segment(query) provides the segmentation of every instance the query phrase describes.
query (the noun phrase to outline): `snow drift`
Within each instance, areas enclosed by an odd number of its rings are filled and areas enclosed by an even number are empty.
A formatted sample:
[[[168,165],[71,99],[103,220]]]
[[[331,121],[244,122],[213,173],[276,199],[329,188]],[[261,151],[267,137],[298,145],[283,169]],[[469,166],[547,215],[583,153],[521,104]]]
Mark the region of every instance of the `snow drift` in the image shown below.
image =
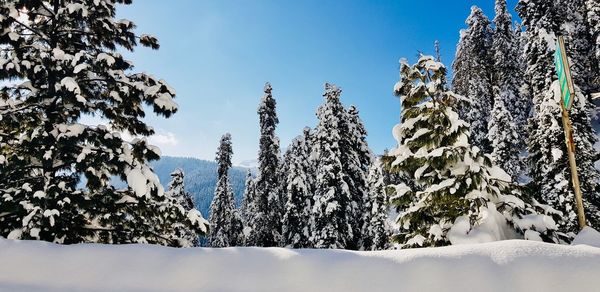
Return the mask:
[[[278,248],[227,248],[221,249],[199,248],[180,249],[146,245],[108,245],[86,244],[66,246],[42,242],[0,239],[0,291],[169,291],[410,291],[596,291],[600,285],[600,249],[587,245],[568,246],[517,240],[436,248],[373,252],[357,252],[337,250],[294,250]]]

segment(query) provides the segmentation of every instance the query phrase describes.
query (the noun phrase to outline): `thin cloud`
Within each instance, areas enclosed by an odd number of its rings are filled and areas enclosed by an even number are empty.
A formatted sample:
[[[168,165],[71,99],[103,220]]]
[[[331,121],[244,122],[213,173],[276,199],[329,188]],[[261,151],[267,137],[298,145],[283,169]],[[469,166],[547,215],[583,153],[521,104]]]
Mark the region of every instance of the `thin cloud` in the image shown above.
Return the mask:
[[[174,133],[170,132],[166,132],[164,133],[160,133],[149,137],[148,139],[150,143],[159,146],[177,146],[179,143],[179,141]]]

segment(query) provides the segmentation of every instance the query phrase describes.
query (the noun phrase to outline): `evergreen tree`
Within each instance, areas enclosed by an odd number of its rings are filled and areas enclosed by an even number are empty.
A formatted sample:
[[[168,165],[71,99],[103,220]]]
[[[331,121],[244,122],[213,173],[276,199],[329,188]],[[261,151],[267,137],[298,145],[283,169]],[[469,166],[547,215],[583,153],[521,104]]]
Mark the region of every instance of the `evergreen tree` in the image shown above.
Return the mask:
[[[364,213],[368,214],[368,222],[366,219],[363,231],[363,239],[364,237],[362,248],[365,250],[381,250],[385,249],[389,246],[390,238],[390,232],[386,222],[388,217],[388,198],[386,193],[382,166],[380,161],[377,161],[372,164],[369,171],[368,180],[369,192],[368,190],[369,204],[369,209]]]
[[[597,186],[600,179],[600,172],[593,166],[599,155],[593,146],[598,141],[596,132],[591,124],[592,114],[596,107],[588,96],[597,89],[598,85],[594,83],[600,73],[594,54],[594,42],[590,33],[590,28],[585,20],[586,9],[584,0],[559,0],[557,4],[560,14],[566,16],[561,25],[561,34],[564,35],[574,81],[578,91],[575,96],[576,104],[571,111],[571,119],[575,138],[577,167],[582,191],[584,195],[584,203],[588,225],[600,229],[600,190]]]
[[[559,34],[564,36],[567,49],[567,53],[570,59],[570,63],[571,71],[574,81],[582,91],[584,96],[588,96],[598,85],[593,83],[598,75],[598,63],[595,57],[595,41],[590,33],[590,26],[586,20],[587,8],[586,10],[585,0],[556,0],[556,8],[559,16],[561,16],[560,23],[560,30]]]
[[[461,109],[459,113],[470,125],[470,139],[474,145],[478,147],[487,153],[491,152],[490,146],[487,138],[488,124],[493,103],[492,72],[491,64],[493,64],[491,50],[491,41],[492,33],[489,20],[480,8],[473,6],[470,14],[466,21],[468,28],[462,31],[455,58],[453,65],[454,77],[452,81],[453,91],[468,98],[469,103]]]
[[[342,156],[340,142],[342,133],[340,126],[342,122],[339,118],[343,116],[344,109],[339,99],[341,91],[337,86],[326,83],[325,88],[325,103],[318,108],[317,115],[319,121],[314,137],[315,161],[317,161],[314,200],[312,211],[313,220],[311,228],[312,243],[315,248],[345,248],[352,245],[354,239],[352,226],[350,224],[353,215],[348,213],[348,205],[352,199],[347,174],[343,171]]]
[[[553,223],[550,217],[537,214],[532,205],[520,199],[520,195],[510,182],[510,177],[498,167],[493,165],[488,155],[483,155],[479,149],[470,145],[468,139],[468,124],[459,118],[454,109],[462,97],[444,89],[442,83],[446,67],[429,56],[422,56],[413,67],[405,61],[401,61],[401,80],[395,88],[402,101],[402,122],[394,128],[394,135],[400,145],[385,158],[385,166],[393,172],[402,172],[413,180],[417,188],[413,189],[405,184],[395,185],[392,199],[400,211],[398,222],[402,229],[395,239],[405,247],[434,246],[471,242],[498,240],[517,237],[518,233],[524,234],[525,238],[554,240]]]
[[[554,5],[551,1],[536,0],[534,1],[520,1],[517,8],[520,16],[526,28],[526,37],[525,56],[527,63],[526,77],[530,85],[533,98],[533,116],[529,119],[528,140],[528,160],[532,181],[538,193],[546,201],[555,208],[561,202],[573,202],[574,197],[569,184],[569,174],[566,162],[566,147],[564,147],[564,136],[561,119],[560,106],[554,98],[553,92],[549,92],[555,73],[553,61],[554,49],[559,20]],[[557,222],[562,230],[574,228],[576,223],[576,215],[570,203],[568,209],[562,208],[557,209],[563,212],[563,219]]]
[[[519,1],[518,11],[527,29],[527,44],[525,54],[527,61],[526,77],[531,85],[533,97],[533,115],[529,120],[528,158],[533,184],[539,197],[563,214],[558,221],[559,230],[566,234],[577,231],[578,227],[573,188],[570,179],[571,175],[567,157],[560,102],[560,90],[553,80],[557,79],[554,64],[556,34],[561,32],[560,23],[566,21],[558,16],[559,10],[554,3],[546,1]],[[598,174],[593,165],[595,154],[592,146],[596,138],[590,122],[590,107],[582,91],[577,88],[571,113],[576,147],[576,154],[584,198],[584,205],[592,226],[597,226],[597,215],[594,211],[598,201],[595,188]],[[567,50],[572,54],[577,51]]]
[[[244,239],[244,246],[248,245],[248,236],[250,235],[250,231],[255,227],[250,224],[254,221],[254,214],[256,214],[255,203],[254,199],[255,195],[255,191],[254,178],[251,171],[248,170],[246,178],[244,192],[242,202],[240,208],[240,214],[242,221],[244,225],[243,231]]]
[[[316,173],[316,164],[315,159],[316,149],[314,141],[314,133],[310,127],[305,127],[303,130],[302,140],[303,142],[303,147],[306,151],[307,158],[304,162],[304,167],[306,171],[308,183],[308,189],[310,194],[314,194],[315,187]]]
[[[282,246],[294,248],[305,248],[310,247],[310,224],[311,214],[310,209],[312,205],[311,199],[313,194],[310,191],[310,181],[307,171],[306,162],[309,158],[309,152],[303,139],[305,137],[301,136],[293,140],[285,156],[289,170],[285,179],[285,188],[287,200],[283,219],[282,234]]]
[[[515,59],[518,67],[516,75],[519,76],[518,81],[520,85],[519,87],[518,94],[522,103],[520,107],[519,117],[515,121],[517,128],[519,137],[520,147],[522,150],[527,148],[528,124],[529,118],[531,114],[532,104],[532,96],[531,87],[527,78],[525,78],[527,67],[527,62],[525,56],[525,47],[527,39],[526,31],[524,31],[523,25],[519,22],[515,22],[514,29],[514,45],[516,48],[516,57]],[[527,173],[527,164],[521,163],[522,168],[522,173]]]
[[[234,203],[233,191],[229,182],[228,172],[232,165],[231,159],[232,155],[231,135],[228,133],[221,138],[220,144],[216,156],[216,160],[218,164],[218,180],[215,192],[211,206],[210,222],[211,226],[211,231],[209,235],[209,242],[212,247],[226,247],[239,245],[243,243],[242,228],[242,224],[238,213]]]
[[[177,169],[171,173],[172,179],[168,186],[168,190],[165,194],[172,199],[175,203],[179,205],[187,212],[195,208],[194,202],[191,195],[185,190],[184,179],[184,173],[182,169]],[[173,229],[176,230],[177,237],[181,239],[180,246],[188,247],[197,246],[199,243],[197,234],[190,230],[187,230],[185,225],[177,221]]]
[[[521,76],[519,74],[520,69],[518,61],[519,45],[512,27],[512,20],[506,6],[506,0],[496,0],[496,15],[494,19],[495,27],[492,44],[494,67],[494,83],[493,94],[494,102],[488,126],[488,140],[490,141],[492,150],[491,154],[493,162],[509,173],[515,182],[518,178],[521,170],[519,156],[520,150],[525,146],[521,134],[525,132],[521,130],[516,125],[525,125],[527,117],[525,100],[519,94]]]
[[[264,95],[261,101],[258,111],[260,122],[260,138],[259,161],[258,175],[255,181],[255,192],[254,203],[256,212],[253,216],[254,220],[250,223],[254,227],[250,231],[248,241],[249,245],[266,247],[271,246],[277,246],[281,241],[281,221],[283,212],[282,191],[278,173],[280,165],[280,155],[279,140],[275,133],[275,129],[279,121],[276,114],[276,102],[272,95],[272,86],[267,82],[264,88]]]
[[[501,97],[501,94],[497,94],[493,109],[491,113],[492,117],[489,124],[488,136],[493,150],[490,155],[494,164],[499,166],[509,174],[513,181],[517,181],[521,172],[521,165],[519,155],[519,135],[516,129],[516,124],[506,105],[506,100]]]
[[[592,42],[595,44],[595,55],[598,66],[600,66],[600,3],[596,0],[585,0],[586,10],[586,17]],[[600,80],[596,80],[596,84],[600,84]],[[596,86],[596,90],[600,89],[600,85]],[[600,78],[600,76],[597,77]]]
[[[341,129],[341,135],[339,143],[341,154],[342,170],[345,174],[346,180],[351,196],[351,200],[347,206],[347,212],[349,215],[349,223],[352,227],[354,238],[347,248],[352,249],[358,249],[361,244],[360,241],[363,236],[361,231],[364,224],[369,202],[368,195],[367,177],[369,166],[371,165],[372,155],[366,140],[367,133],[361,120],[357,109],[352,105],[347,112],[345,111],[340,112],[341,116],[339,117]]]
[[[145,104],[158,115],[168,117],[176,112],[175,91],[165,82],[144,73],[132,72],[133,64],[117,52],[117,48],[132,51],[138,45],[158,49],[158,41],[152,36],[134,34],[135,23],[127,20],[115,20],[116,4],[130,4],[132,1],[96,1],[48,0],[44,1],[5,1],[0,4],[0,80],[14,80],[15,84],[3,85],[0,91],[0,137],[0,192],[2,199],[0,206],[0,236],[24,239],[36,239],[64,243],[94,242],[115,243],[153,243],[177,246],[180,240],[172,229],[174,223],[184,223],[187,229],[199,235],[206,232],[207,223],[196,209],[188,211],[167,199],[162,186],[146,162],[160,158],[158,148],[149,145],[144,137],[155,133],[142,119],[147,114]],[[103,118],[109,125],[85,125],[79,122],[82,117],[91,115]],[[109,182],[114,175],[128,183],[128,189],[118,190]],[[139,138],[130,141],[124,140],[118,132],[126,132]],[[78,184],[81,177],[87,178],[84,187]]]

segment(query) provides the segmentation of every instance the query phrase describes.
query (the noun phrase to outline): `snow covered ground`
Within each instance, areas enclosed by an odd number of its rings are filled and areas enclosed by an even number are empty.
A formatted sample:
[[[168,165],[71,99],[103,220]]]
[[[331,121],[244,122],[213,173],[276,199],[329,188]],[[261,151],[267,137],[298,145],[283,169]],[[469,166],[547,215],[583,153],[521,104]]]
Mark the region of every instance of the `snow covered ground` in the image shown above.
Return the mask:
[[[567,246],[515,240],[481,244],[410,250],[374,252],[356,252],[336,250],[293,250],[277,248],[229,248],[219,249],[201,248],[179,249],[146,245],[128,245],[118,246],[87,244],[64,246],[41,242],[0,239],[0,291],[345,291],[596,291],[600,290],[600,248],[584,245]],[[589,229],[584,242],[597,244],[599,233]]]

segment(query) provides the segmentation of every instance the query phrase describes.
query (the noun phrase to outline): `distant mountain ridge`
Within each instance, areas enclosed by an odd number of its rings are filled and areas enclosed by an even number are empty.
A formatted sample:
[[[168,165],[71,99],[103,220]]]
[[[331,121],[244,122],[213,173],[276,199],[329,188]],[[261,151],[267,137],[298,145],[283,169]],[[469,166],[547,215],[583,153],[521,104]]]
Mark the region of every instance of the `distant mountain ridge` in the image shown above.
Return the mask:
[[[197,208],[206,219],[209,215],[210,205],[212,201],[217,180],[217,162],[188,157],[182,157],[162,156],[160,160],[152,161],[150,165],[159,178],[166,191],[171,178],[170,175],[173,170],[180,168],[183,170],[185,175],[184,180],[185,188],[192,196],[196,204]],[[234,167],[229,171],[229,176],[237,206],[239,206],[242,199],[246,177],[248,169],[241,167]]]

